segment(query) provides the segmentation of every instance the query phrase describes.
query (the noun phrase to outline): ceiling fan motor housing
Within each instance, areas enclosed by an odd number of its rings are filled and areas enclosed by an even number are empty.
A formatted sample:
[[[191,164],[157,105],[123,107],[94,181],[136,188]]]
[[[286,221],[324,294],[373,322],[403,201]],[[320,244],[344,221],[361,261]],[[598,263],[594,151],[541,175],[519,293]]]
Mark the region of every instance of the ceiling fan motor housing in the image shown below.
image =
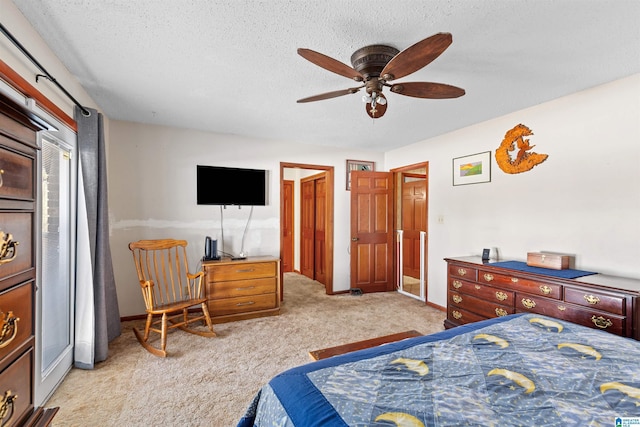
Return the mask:
[[[399,53],[399,50],[393,47],[386,45],[370,45],[359,49],[354,52],[351,57],[351,61],[353,68],[359,72],[365,77],[365,81],[379,77],[382,71],[389,61]]]

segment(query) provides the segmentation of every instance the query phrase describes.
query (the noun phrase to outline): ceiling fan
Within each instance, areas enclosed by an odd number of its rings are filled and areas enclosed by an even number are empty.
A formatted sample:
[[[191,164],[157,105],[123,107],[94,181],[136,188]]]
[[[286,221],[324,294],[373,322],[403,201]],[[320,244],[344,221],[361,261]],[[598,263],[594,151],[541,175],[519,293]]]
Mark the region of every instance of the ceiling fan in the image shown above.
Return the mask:
[[[387,110],[387,101],[383,91],[383,87],[388,87],[391,92],[407,96],[419,98],[440,99],[455,98],[465,95],[465,90],[458,87],[440,83],[422,82],[388,83],[417,71],[430,63],[445,51],[452,42],[452,35],[448,33],[438,33],[417,43],[402,51],[388,45],[371,45],[356,50],[351,57],[352,67],[325,55],[309,49],[301,48],[297,50],[298,54],[309,61],[327,70],[359,82],[361,86],[319,94],[298,100],[297,103],[303,103],[323,100],[356,93],[364,88],[366,92],[362,99],[366,104],[366,112],[372,118],[381,118]]]

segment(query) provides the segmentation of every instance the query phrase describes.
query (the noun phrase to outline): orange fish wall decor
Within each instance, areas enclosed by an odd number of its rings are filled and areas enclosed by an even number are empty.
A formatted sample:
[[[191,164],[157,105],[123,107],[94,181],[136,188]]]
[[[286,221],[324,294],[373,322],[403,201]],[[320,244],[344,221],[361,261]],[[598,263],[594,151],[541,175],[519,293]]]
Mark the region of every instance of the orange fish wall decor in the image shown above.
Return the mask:
[[[504,139],[498,148],[495,152],[495,158],[501,170],[509,174],[515,174],[528,171],[546,160],[548,156],[547,154],[540,154],[529,151],[535,146],[529,144],[529,139],[524,138],[534,134],[526,125],[518,124],[513,128],[506,132]]]

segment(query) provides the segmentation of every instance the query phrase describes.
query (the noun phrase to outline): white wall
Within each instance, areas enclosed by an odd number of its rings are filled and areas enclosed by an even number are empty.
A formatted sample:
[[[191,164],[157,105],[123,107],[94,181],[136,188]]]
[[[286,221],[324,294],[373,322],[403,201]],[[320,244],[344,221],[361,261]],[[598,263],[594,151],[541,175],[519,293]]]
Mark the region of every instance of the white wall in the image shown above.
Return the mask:
[[[264,207],[255,207],[246,237],[244,250],[251,256],[264,255],[279,256],[280,198],[279,192],[280,162],[335,166],[334,290],[349,290],[349,192],[345,190],[346,160],[352,158],[370,160],[382,165],[383,153],[379,153],[261,140],[182,129],[116,121],[112,121],[109,156],[109,189],[111,245],[121,316],[143,314],[144,310],[130,252],[127,247],[129,242],[145,238],[183,238],[189,241],[190,270],[195,270],[204,250],[204,236],[218,237],[218,247],[221,248],[221,218],[219,206],[196,206],[196,164],[265,169],[269,171],[269,205]],[[223,213],[225,252],[237,253],[241,250],[242,237],[249,214],[249,208],[228,207]]]
[[[640,74],[421,142],[385,153],[385,167],[389,169],[421,160],[429,161],[429,199],[428,294],[429,300],[442,306],[446,305],[446,268],[443,257],[480,255],[482,248],[498,247],[502,259],[525,260],[527,252],[545,250],[575,254],[576,268],[640,279]],[[520,122],[534,131],[529,142],[536,145],[532,151],[549,155],[548,159],[528,172],[512,175],[502,172],[493,157],[506,132]],[[492,160],[491,183],[452,186],[452,158],[491,150]],[[443,216],[443,223],[438,222],[438,216]]]

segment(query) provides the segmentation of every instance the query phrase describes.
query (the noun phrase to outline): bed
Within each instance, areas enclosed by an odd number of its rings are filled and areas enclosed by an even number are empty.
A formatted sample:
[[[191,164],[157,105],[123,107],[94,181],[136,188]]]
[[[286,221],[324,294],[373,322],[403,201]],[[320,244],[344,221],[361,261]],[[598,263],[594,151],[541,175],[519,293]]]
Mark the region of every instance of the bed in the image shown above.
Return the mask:
[[[464,426],[610,426],[640,424],[640,342],[601,331],[535,314],[516,314],[457,327],[436,334],[414,338],[325,359],[286,371],[276,376],[258,392],[237,426]]]

